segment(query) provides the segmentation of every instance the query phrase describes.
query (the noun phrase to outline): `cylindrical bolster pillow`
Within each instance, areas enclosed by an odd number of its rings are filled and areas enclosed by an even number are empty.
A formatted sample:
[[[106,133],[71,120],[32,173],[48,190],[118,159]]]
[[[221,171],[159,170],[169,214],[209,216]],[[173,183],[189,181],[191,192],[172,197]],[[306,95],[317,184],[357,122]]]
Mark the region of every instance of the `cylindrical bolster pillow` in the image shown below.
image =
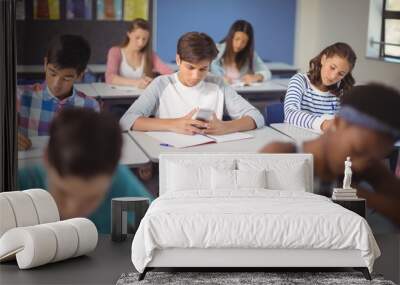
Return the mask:
[[[20,227],[9,230],[0,238],[0,261],[7,260],[16,255],[17,262],[20,269],[26,269],[42,265],[50,262],[54,262],[73,257],[85,254],[95,249],[98,239],[98,235],[96,227],[90,220],[83,218],[77,218],[73,219],[28,227]]]
[[[60,220],[58,209],[56,204],[52,196],[48,191],[40,189],[30,189],[23,191],[18,191],[4,192],[0,193],[0,237],[8,230],[15,227],[29,226],[58,221]]]
[[[51,229],[39,225],[26,227],[17,227],[6,232],[0,239],[0,260],[5,259],[9,260],[12,256],[16,254],[17,263],[20,269],[26,269],[42,265],[50,262],[55,257],[57,246],[57,241],[55,236]]]
[[[39,224],[41,224],[59,221],[60,219],[58,209],[56,204],[52,196],[48,191],[40,189],[29,189],[22,192],[29,195],[33,202],[39,219]]]
[[[9,201],[14,213],[17,227],[31,226],[39,223],[38,216],[34,205],[32,200],[29,195],[21,191],[13,191],[9,192],[1,192],[1,196],[5,197]]]
[[[78,241],[79,239],[78,234],[75,229],[71,228],[71,224],[64,222],[56,222],[52,223],[44,224],[42,225],[52,230],[56,237],[57,243],[57,248],[56,253],[52,261],[52,262],[56,262],[62,260],[67,259],[71,257],[76,253],[78,246]]]
[[[71,224],[76,230],[78,234],[78,247],[74,257],[82,255],[95,249],[97,245],[98,239],[98,234],[97,229],[93,222],[87,219],[83,218],[72,218],[74,219],[65,220],[65,222]]]
[[[8,199],[2,196],[0,196],[0,237],[7,231],[10,229],[14,228],[17,226],[16,221],[13,210]]]

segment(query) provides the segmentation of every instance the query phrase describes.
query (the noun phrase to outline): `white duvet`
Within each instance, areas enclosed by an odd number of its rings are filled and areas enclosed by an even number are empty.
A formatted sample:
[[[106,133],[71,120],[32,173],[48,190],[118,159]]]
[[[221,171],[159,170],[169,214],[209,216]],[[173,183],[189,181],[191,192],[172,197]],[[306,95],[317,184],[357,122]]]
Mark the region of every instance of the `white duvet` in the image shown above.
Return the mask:
[[[328,198],[318,195],[305,192],[279,191],[250,189],[231,192],[220,192],[216,198],[215,193],[208,195],[203,191],[200,196],[197,191],[174,192],[165,194],[154,201],[141,222],[132,244],[132,261],[136,269],[141,273],[152,258],[155,249],[175,248],[231,248],[318,249],[359,249],[366,265],[372,273],[373,262],[381,254],[366,219],[332,202]]]

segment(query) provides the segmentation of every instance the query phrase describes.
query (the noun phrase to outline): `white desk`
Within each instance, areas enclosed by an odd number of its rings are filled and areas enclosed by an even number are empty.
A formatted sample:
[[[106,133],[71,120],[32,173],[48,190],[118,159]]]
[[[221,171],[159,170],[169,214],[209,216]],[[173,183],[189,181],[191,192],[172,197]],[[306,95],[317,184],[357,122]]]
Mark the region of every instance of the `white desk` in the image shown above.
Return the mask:
[[[107,99],[135,99],[141,95],[143,91],[142,89],[136,88],[115,87],[115,86],[104,83],[98,82],[93,83],[84,83],[74,84],[75,88],[89,96],[96,98]]]
[[[32,142],[32,148],[26,151],[18,151],[18,167],[19,169],[37,164],[41,164],[43,160],[44,149],[47,144],[49,137],[47,136],[39,136],[30,138]],[[138,167],[146,164],[150,162],[148,158],[135,142],[131,139],[127,133],[123,133],[123,145],[121,158],[120,163],[129,167]]]
[[[312,140],[319,137],[321,134],[315,131],[303,128],[298,127],[291,124],[285,123],[278,123],[274,124],[269,125],[274,129],[289,137],[298,143],[300,143],[305,141]]]
[[[146,155],[140,148],[131,138],[128,134],[129,133],[123,133],[123,145],[120,163],[129,167],[138,167],[146,164],[150,162],[149,158]]]
[[[244,86],[232,85],[232,86],[235,90],[236,91],[241,94],[258,93],[269,93],[273,92],[286,93],[287,86],[283,83],[288,80],[284,79],[286,80],[276,79],[266,81],[262,82],[254,83],[248,86]]]
[[[294,74],[298,72],[298,68],[292,65],[280,62],[265,62],[265,65],[268,67],[272,74],[273,75]]]
[[[188,153],[256,153],[264,146],[269,143],[274,141],[293,142],[293,140],[273,129],[268,127],[263,127],[265,128],[249,131],[248,133],[252,134],[256,137],[249,139],[221,143],[215,143],[207,144],[185,148],[179,148],[160,146],[160,141],[157,140],[149,136],[144,132],[136,131],[129,131],[129,134],[134,141],[140,146],[150,159],[153,162],[158,162],[159,155],[163,153],[180,153],[184,152]]]

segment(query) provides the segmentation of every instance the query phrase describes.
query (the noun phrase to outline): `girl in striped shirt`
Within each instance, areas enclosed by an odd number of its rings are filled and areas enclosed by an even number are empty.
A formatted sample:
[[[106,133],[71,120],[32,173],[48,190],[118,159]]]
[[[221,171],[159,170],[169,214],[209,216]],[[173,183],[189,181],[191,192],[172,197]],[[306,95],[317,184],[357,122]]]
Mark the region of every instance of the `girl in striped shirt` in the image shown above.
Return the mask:
[[[332,125],[333,117],[340,107],[340,98],[344,93],[351,89],[355,82],[351,72],[355,66],[356,56],[351,47],[345,43],[338,42],[327,47],[319,53],[320,54],[309,61],[309,71],[305,74],[299,73],[293,76],[290,80],[286,94],[284,104],[285,122],[301,127],[313,129],[324,132]]]

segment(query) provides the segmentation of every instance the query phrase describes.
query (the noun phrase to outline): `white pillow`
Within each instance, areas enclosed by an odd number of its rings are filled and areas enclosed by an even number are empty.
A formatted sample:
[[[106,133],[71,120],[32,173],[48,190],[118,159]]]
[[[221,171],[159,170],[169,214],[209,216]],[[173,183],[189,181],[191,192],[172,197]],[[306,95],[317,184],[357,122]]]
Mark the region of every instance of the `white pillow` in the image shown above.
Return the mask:
[[[267,171],[267,176],[268,186],[267,188],[275,190],[301,191],[307,191],[307,180],[302,169],[300,168],[295,168],[285,172],[277,169],[272,169]]]
[[[310,170],[308,169],[307,164],[305,160],[268,160],[256,159],[254,160],[245,159],[241,160],[238,160],[238,166],[239,170],[255,170],[266,169],[266,188],[274,190],[302,191],[306,191],[309,183],[310,183],[307,178]]]
[[[237,180],[237,187],[240,188],[266,188],[267,186],[267,177],[266,175],[267,173],[265,169],[261,169],[263,170],[236,170]]]
[[[202,190],[211,190],[211,168],[230,170],[235,168],[235,160],[229,160],[228,161],[222,160],[197,160],[195,163],[187,160],[175,161],[169,161],[167,165],[167,187],[168,191]]]
[[[214,190],[236,190],[244,188],[266,188],[266,170],[237,170],[221,169],[217,169],[213,168],[211,171],[211,179],[212,183],[211,188]]]
[[[212,168],[211,171],[211,188],[214,190],[236,190],[236,184],[237,186],[236,179],[236,170],[224,169],[220,169]]]

